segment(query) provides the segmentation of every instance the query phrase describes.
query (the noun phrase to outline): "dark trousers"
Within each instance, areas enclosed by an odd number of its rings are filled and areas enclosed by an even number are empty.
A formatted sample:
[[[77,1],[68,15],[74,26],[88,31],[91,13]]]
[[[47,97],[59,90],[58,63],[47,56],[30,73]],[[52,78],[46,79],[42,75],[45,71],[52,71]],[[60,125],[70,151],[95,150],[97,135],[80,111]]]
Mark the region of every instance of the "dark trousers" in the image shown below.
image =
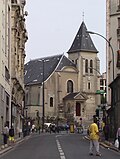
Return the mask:
[[[108,142],[109,134],[107,133],[105,133],[105,140],[107,140]]]
[[[4,144],[7,144],[8,136],[5,134],[3,134],[3,140]]]

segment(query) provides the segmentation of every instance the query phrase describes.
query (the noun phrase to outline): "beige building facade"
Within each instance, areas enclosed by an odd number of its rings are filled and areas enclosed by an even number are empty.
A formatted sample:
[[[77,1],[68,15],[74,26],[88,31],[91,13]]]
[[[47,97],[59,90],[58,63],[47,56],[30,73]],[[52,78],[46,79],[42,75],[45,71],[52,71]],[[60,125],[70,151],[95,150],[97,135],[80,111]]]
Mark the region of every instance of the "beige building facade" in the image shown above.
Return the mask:
[[[25,44],[28,38],[25,22],[25,19],[27,15],[27,13],[24,9],[26,2],[25,0],[18,0],[20,1],[13,0],[11,4],[11,125],[13,124],[16,131],[18,130],[16,129],[22,130],[23,121],[24,111],[24,73],[24,69],[25,55],[26,57],[25,50]]]
[[[0,3],[0,132],[2,132],[4,125],[7,121],[8,124],[10,120],[11,100],[11,93],[10,88],[11,80],[11,56],[10,58],[11,52],[11,1],[9,0],[3,1],[1,0]]]

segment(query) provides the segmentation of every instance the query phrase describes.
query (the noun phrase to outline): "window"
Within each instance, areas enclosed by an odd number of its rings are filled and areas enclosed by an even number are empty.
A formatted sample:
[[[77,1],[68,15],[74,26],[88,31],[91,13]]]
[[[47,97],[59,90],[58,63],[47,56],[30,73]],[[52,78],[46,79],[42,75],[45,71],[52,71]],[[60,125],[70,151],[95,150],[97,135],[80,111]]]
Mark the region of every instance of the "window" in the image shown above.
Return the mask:
[[[117,67],[120,68],[120,50],[118,50],[117,53]]]
[[[118,18],[118,28],[120,28],[120,18]]]
[[[6,105],[9,106],[9,97],[10,96],[6,95]]]
[[[50,107],[53,107],[53,97],[50,97]]]
[[[103,79],[100,79],[100,86],[103,86],[104,84],[104,83]]]
[[[88,60],[86,58],[85,63],[85,73],[88,73]]]
[[[68,80],[67,85],[67,93],[72,93],[73,91],[73,82],[70,80]]]
[[[91,86],[89,81],[88,86],[89,91],[91,87]]]
[[[120,39],[118,39],[118,50],[120,50]]]
[[[120,0],[118,0],[118,12],[120,9]]]
[[[4,102],[4,88],[5,87],[1,86],[1,98]]]
[[[7,67],[5,65],[5,77],[8,82],[10,78],[10,76],[9,71]]]
[[[90,60],[90,73],[93,73],[93,60]]]
[[[13,0],[10,2],[14,3],[17,3],[17,0]]]

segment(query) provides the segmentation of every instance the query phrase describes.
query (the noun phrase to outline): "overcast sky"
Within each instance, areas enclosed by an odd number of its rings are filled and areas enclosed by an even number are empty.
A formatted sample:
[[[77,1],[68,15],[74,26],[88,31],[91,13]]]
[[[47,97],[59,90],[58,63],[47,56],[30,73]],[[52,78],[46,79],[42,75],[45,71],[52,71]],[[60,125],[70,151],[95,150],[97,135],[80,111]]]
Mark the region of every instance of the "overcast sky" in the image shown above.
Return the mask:
[[[68,51],[73,41],[82,22],[84,20],[85,23],[88,30],[96,32],[103,35],[104,36],[106,36],[106,0],[27,0],[26,9],[28,11],[28,15],[26,18],[26,28],[27,26],[28,34],[29,38],[26,45],[26,62],[27,62],[31,59],[41,58],[42,57],[65,53]],[[95,35],[91,36],[96,47],[99,52],[99,57],[101,61],[100,66],[101,64],[101,73],[105,71],[106,69],[105,63],[106,59],[105,50],[105,40],[101,38],[102,37]],[[84,12],[84,17],[83,15]]]

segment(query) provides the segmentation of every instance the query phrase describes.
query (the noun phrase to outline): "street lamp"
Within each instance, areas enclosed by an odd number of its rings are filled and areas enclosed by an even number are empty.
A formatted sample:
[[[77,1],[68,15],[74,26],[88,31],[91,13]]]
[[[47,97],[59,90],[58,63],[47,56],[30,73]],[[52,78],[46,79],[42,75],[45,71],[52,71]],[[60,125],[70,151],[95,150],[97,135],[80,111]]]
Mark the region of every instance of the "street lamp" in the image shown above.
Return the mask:
[[[113,48],[109,40],[107,39],[102,35],[98,33],[90,31],[85,31],[90,34],[95,34],[101,37],[108,43],[112,53],[113,67],[113,81],[114,79],[114,53]]]
[[[101,72],[100,74],[100,70],[99,72],[96,68],[91,67],[87,67],[88,69],[92,69],[99,73],[100,75],[100,77],[102,77]]]
[[[42,133],[44,130],[44,126],[45,112],[45,106],[44,99],[45,101],[44,90],[44,63],[50,60],[48,59],[43,59],[41,60],[42,62],[43,68],[42,72],[43,70],[42,75],[43,79],[42,80],[42,87],[43,85],[42,90],[42,95],[43,93],[42,98],[42,103],[43,107],[42,112]]]
[[[44,100],[44,64],[45,60],[43,58],[42,62],[43,66],[43,82],[42,80],[43,84],[43,89],[42,90],[43,94],[42,98],[43,96],[43,101],[42,99],[43,104],[42,115],[42,133],[44,129],[44,121],[45,113]]]

